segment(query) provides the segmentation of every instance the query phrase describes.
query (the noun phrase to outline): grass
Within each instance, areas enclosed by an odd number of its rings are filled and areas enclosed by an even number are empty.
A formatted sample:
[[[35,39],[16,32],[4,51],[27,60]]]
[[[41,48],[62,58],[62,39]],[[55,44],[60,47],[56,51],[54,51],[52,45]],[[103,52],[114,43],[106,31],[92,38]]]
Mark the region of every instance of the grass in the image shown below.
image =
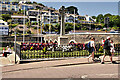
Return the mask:
[[[5,48],[6,51],[7,47],[1,47],[0,46],[0,51],[4,50],[2,49]],[[10,48],[13,50],[13,47]]]

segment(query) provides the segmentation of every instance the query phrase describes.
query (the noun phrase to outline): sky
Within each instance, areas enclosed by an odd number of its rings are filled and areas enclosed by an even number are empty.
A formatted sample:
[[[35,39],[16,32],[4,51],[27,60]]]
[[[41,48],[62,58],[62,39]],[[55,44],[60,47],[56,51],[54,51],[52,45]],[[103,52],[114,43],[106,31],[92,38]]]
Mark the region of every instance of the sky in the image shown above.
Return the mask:
[[[72,2],[74,1],[68,2],[63,1],[65,2],[54,2],[56,1],[50,2],[49,1],[47,2],[48,1],[44,2],[46,1],[42,2],[38,0],[36,2],[44,4],[46,6],[51,7],[55,7],[53,8],[58,9],[62,6],[68,7],[69,6],[74,6],[78,8],[78,11],[79,15],[83,15],[96,16],[100,14],[104,14],[102,15],[109,13],[115,15],[119,14],[118,13],[118,1],[116,0],[116,3],[115,0],[114,1],[114,2],[111,0],[110,0],[107,2],[108,1],[104,2],[86,2],[88,1],[84,2],[79,2],[81,1],[77,2]],[[36,0],[31,0],[34,1]]]

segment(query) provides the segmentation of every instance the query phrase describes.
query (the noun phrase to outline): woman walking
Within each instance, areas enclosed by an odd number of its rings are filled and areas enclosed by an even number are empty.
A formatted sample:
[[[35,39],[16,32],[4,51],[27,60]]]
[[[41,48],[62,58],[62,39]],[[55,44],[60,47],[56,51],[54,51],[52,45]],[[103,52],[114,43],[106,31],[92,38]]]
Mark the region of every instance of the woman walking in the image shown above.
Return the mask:
[[[92,57],[93,62],[94,60],[94,53],[96,52],[95,43],[95,38],[92,37],[90,43],[89,41],[90,47],[90,53],[93,53],[88,57],[88,61],[89,63],[89,58]]]

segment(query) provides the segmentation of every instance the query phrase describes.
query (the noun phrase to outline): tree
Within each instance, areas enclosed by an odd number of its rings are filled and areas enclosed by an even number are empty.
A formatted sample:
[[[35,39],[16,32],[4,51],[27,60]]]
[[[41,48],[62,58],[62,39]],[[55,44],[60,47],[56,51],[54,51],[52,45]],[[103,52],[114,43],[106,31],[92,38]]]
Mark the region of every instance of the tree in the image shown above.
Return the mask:
[[[37,2],[33,1],[33,4],[37,4]]]
[[[114,16],[113,15],[110,21],[115,25],[113,26],[119,26],[120,24],[120,16],[118,15]]]
[[[72,14],[74,14],[74,8],[75,10],[75,14],[79,15],[77,7],[71,6],[66,8],[67,9],[67,13]]]
[[[7,20],[11,19],[11,15],[7,14],[2,14],[2,20],[3,20],[7,22]]]
[[[46,6],[41,3],[39,3],[37,4],[42,6],[44,7]]]
[[[109,12],[108,14],[106,14],[105,13],[104,18],[112,16]]]
[[[32,4],[32,2],[26,2],[26,4]]]
[[[65,23],[65,31],[67,32],[73,30],[73,23]]]
[[[81,30],[82,24],[81,23],[77,23],[76,25],[75,23],[75,29],[77,30]]]
[[[55,26],[56,29],[55,32],[59,32],[60,34],[60,24],[58,22]]]
[[[99,14],[96,19],[97,19],[96,22],[100,23],[104,23],[104,16],[101,14]]]
[[[92,16],[93,20],[94,19],[98,18],[96,16]]]

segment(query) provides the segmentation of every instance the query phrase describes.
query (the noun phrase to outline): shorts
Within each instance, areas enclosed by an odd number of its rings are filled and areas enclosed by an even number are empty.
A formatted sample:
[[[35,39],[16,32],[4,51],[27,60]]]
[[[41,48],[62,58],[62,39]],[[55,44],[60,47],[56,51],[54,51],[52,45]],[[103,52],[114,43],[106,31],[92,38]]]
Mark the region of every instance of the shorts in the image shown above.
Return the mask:
[[[90,53],[94,52],[95,51],[94,47],[91,47],[90,49]]]
[[[104,49],[104,55],[106,56],[107,55],[111,56],[111,54],[110,50]]]

